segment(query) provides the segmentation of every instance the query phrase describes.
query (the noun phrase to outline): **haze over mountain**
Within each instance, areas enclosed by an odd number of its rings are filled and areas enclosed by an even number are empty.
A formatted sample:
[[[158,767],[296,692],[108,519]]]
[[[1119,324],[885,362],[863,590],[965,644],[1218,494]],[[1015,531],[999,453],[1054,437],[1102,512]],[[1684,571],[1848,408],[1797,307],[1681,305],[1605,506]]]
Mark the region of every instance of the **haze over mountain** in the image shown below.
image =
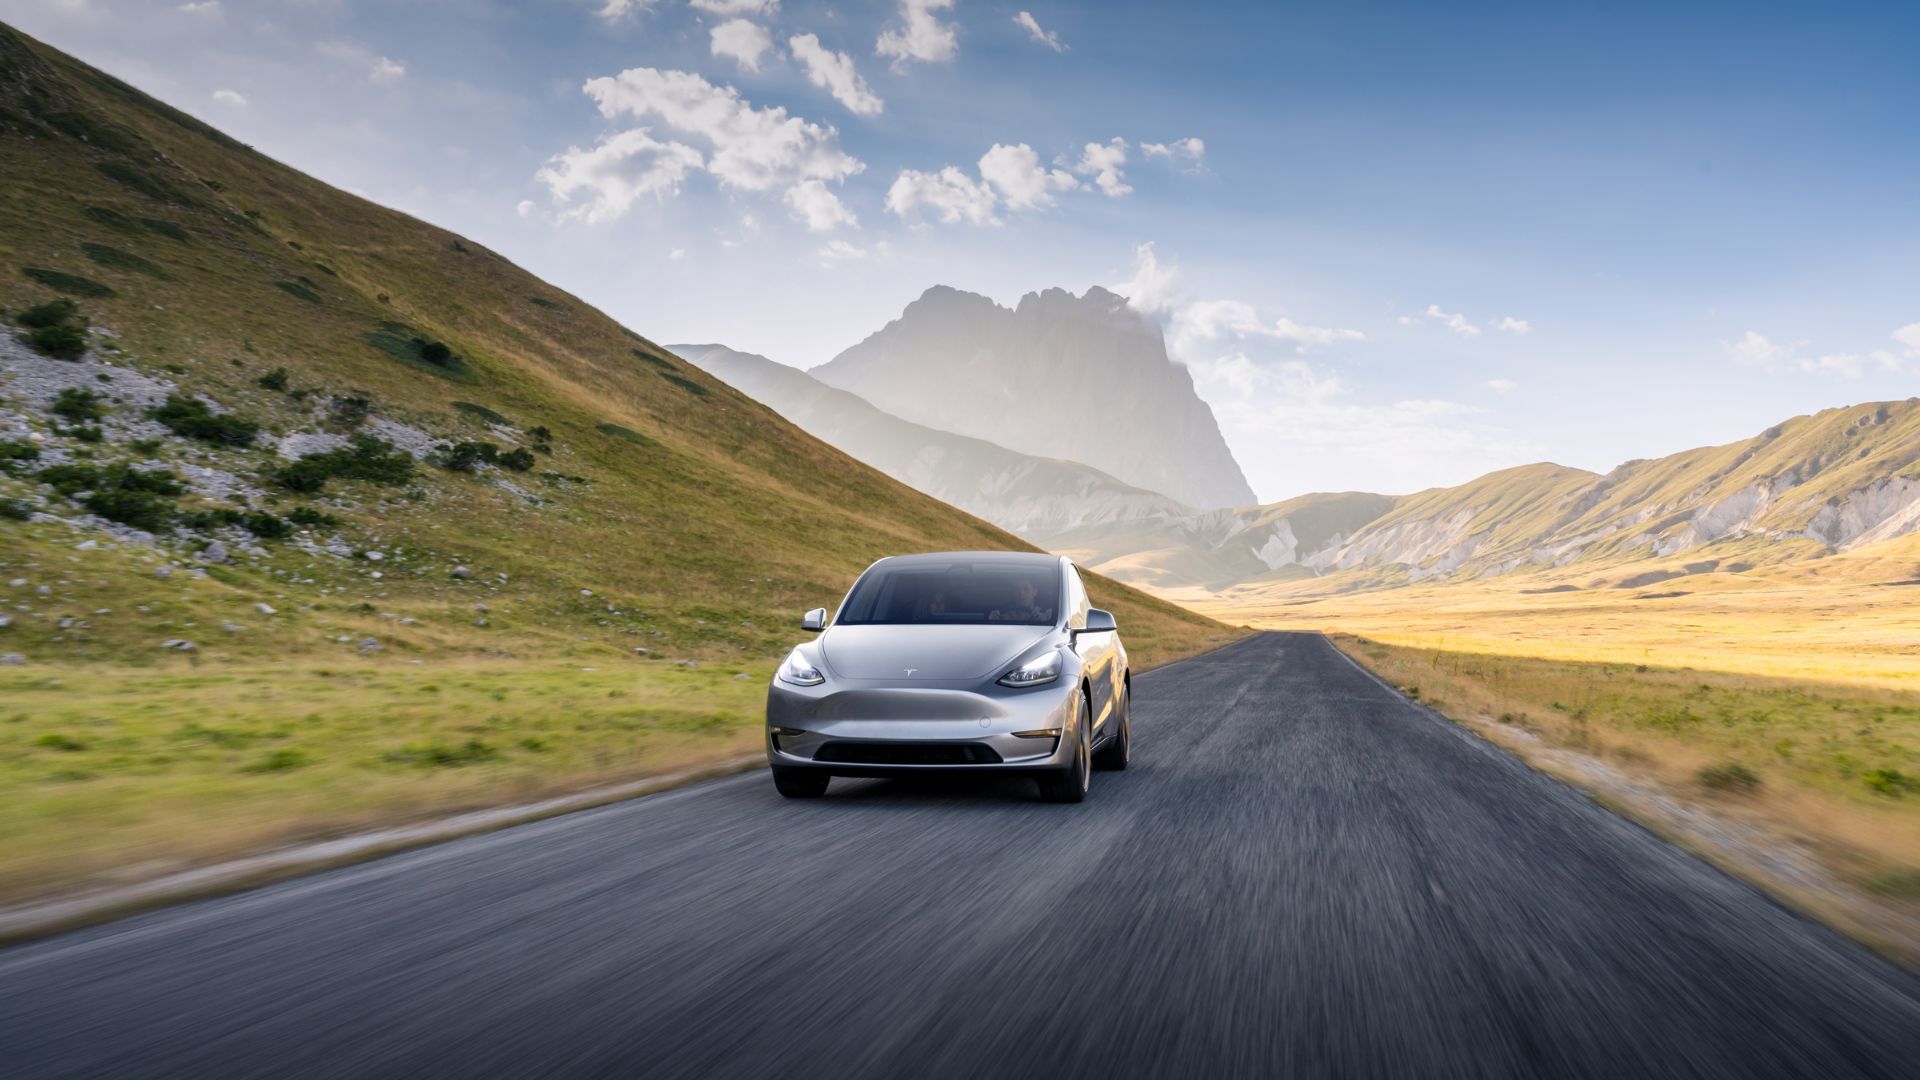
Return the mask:
[[[1183,521],[1197,511],[1164,495],[1127,485],[1092,467],[1069,461],[1022,454],[984,440],[958,435],[891,416],[855,394],[822,384],[808,373],[761,356],[710,344],[668,346],[676,354],[775,410],[800,428],[900,481],[1045,547],[1051,538],[1082,529],[1104,527],[1133,528]]]
[[[1244,506],[1255,501],[1253,493],[1222,437],[1211,409],[1197,396],[1187,370],[1169,360],[1160,328],[1114,293],[1095,286],[1079,297],[1061,288],[1026,294],[1012,310],[983,296],[935,285],[882,329],[810,372],[820,382],[857,394],[887,413],[928,427],[983,439],[1025,454],[1082,462],[1125,482],[1200,508]]]

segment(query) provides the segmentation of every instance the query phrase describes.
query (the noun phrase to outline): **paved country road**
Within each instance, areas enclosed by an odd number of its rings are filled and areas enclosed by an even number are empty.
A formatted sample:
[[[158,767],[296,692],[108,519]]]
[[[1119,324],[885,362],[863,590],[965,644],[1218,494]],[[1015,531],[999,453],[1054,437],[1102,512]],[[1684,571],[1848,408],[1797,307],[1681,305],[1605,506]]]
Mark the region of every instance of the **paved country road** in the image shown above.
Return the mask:
[[[8,1077],[592,1074],[615,1076],[1089,1076],[1914,1075],[1920,1068],[1920,982],[1397,697],[1312,635],[1271,634],[1138,678],[1134,768],[1098,775],[1087,804],[1043,806],[1024,783],[838,781],[823,802],[786,802],[756,773],[515,828],[0,952],[0,1073]]]

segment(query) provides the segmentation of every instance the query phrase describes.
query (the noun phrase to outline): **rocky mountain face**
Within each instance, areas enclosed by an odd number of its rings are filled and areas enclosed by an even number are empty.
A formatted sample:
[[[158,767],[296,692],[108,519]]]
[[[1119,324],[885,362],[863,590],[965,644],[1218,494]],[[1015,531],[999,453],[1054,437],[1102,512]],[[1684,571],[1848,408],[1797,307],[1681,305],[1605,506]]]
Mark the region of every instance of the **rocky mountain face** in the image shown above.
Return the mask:
[[[1920,533],[1920,398],[1842,408],[1795,418],[1744,441],[1624,464],[1604,475],[1545,463],[1498,471],[1462,485],[1398,497],[1354,494],[1315,495],[1268,506],[1193,516],[1143,533],[1091,528],[1054,538],[1054,544],[1126,580],[1155,586],[1216,585],[1328,575],[1330,587],[1361,588],[1591,566],[1597,583],[1633,585],[1694,573],[1735,570],[1859,550]],[[1166,545],[1170,533],[1185,536],[1185,544]]]
[[[1123,482],[1202,509],[1253,504],[1253,493],[1223,440],[1210,408],[1196,395],[1188,372],[1168,358],[1160,328],[1130,308],[1123,298],[1096,286],[1081,297],[1057,288],[1026,295],[1012,311],[978,295],[940,286],[929,289],[889,325],[810,373],[823,384],[857,394],[886,413],[937,430],[983,439],[1023,454],[1085,463]]]
[[[889,415],[855,394],[826,385],[804,371],[717,344],[669,346],[675,354],[771,408],[804,431],[904,483],[1045,547],[1051,539],[1077,531],[1114,528],[1148,529],[1186,520],[1197,511],[1162,494],[1127,485],[1096,469],[1074,462],[1019,453],[987,441],[942,431]]]

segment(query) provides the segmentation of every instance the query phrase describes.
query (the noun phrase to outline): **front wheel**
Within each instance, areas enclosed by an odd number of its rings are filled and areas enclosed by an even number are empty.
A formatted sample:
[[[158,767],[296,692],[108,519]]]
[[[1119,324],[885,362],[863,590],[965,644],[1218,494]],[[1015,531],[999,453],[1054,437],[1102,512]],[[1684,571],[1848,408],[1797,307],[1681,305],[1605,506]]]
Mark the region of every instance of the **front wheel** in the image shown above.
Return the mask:
[[[1074,737],[1074,749],[1069,766],[1057,773],[1039,779],[1038,784],[1042,800],[1051,803],[1081,803],[1085,798],[1089,790],[1091,767],[1090,738],[1091,721],[1090,708],[1083,695],[1079,718]]]
[[[1130,722],[1130,689],[1123,687],[1118,713],[1115,735],[1094,757],[1094,764],[1101,769],[1111,771],[1125,770],[1130,762],[1131,729]]]
[[[792,799],[809,799],[823,797],[832,779],[829,773],[813,769],[794,769],[775,766],[771,768],[775,787],[782,796]]]

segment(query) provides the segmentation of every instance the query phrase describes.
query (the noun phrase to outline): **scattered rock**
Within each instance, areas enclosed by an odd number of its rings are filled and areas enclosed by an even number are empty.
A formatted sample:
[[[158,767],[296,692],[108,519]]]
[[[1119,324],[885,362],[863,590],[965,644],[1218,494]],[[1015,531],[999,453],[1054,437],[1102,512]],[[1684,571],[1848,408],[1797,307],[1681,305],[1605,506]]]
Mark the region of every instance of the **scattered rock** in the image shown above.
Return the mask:
[[[26,586],[28,583],[27,579],[23,578],[16,578],[9,582],[10,586],[17,588]]]
[[[737,673],[733,676],[735,680],[746,680],[751,678],[751,676],[745,673]]]
[[[637,647],[632,650],[637,655],[650,655],[650,650],[644,647]]]
[[[489,622],[485,616],[477,616],[474,621],[474,625],[482,627],[488,626]]]
[[[0,630],[10,626],[12,622],[12,618],[10,615],[0,614]]]
[[[254,604],[255,609],[259,614],[270,616],[276,614],[276,609],[264,602]]]
[[[23,654],[15,653],[0,654],[0,665],[9,666],[18,666],[23,665],[27,662],[26,658]]]
[[[175,568],[169,565],[164,565],[156,568],[154,572],[155,576],[163,580],[171,578]]]
[[[691,659],[682,659],[675,662],[677,666],[688,668],[698,668],[698,661]]]
[[[357,643],[356,648],[360,653],[367,654],[378,652],[383,650],[381,643],[372,638],[365,638]]]
[[[385,557],[384,553],[379,551],[368,551],[363,554],[366,560],[375,562],[382,561]]]
[[[63,617],[57,621],[57,627],[62,630],[72,629],[76,624],[77,620],[72,617]]]
[[[223,622],[221,626],[221,630],[231,633],[245,632],[248,628],[243,625],[231,622]]]
[[[581,589],[579,594],[585,597],[589,597],[593,595],[592,590],[586,589]]]
[[[215,539],[199,554],[202,560],[209,563],[217,564],[226,562],[230,557],[230,550],[224,542]]]
[[[89,551],[97,549],[99,545],[97,541],[90,539],[81,542],[75,546],[75,550],[84,551]]]
[[[194,642],[184,639],[168,639],[161,644],[161,648],[178,651],[194,651],[197,647]]]
[[[465,566],[455,566],[449,575],[456,580],[469,580],[474,576],[472,570]]]

